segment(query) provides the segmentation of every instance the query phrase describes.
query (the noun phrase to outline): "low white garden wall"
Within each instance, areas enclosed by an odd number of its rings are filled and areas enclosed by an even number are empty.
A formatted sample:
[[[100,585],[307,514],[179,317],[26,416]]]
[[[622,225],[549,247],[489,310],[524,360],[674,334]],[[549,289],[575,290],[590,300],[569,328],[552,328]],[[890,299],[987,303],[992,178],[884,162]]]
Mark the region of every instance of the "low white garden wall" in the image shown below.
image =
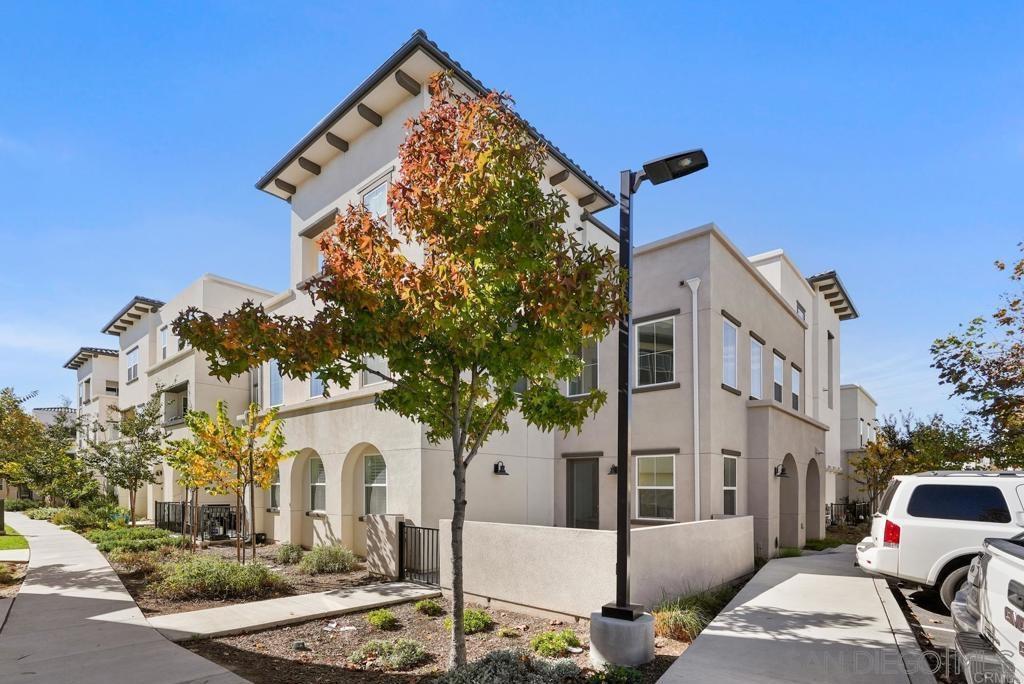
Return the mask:
[[[478,522],[464,523],[464,590],[471,596],[523,607],[585,618],[615,597],[615,531]],[[715,587],[754,571],[753,517],[747,516],[633,529],[631,540],[631,600],[649,609],[661,600]],[[450,520],[441,520],[440,524],[441,588],[451,588]]]

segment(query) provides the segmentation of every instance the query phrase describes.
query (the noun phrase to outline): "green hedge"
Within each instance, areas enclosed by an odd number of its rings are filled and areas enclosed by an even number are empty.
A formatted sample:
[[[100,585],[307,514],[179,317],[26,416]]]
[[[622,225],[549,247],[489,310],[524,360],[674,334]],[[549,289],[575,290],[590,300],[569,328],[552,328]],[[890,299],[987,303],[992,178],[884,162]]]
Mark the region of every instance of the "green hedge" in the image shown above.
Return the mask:
[[[196,555],[162,565],[159,570],[161,579],[154,587],[154,591],[160,596],[174,600],[211,599],[262,598],[287,586],[282,577],[261,563],[241,564],[213,556]]]

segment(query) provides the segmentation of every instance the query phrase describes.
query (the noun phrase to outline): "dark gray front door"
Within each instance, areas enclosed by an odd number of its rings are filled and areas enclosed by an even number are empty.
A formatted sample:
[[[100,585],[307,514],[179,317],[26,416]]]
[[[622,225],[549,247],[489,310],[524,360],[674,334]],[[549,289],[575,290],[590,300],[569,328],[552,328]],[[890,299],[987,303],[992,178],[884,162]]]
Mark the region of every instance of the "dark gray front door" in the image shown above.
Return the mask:
[[[597,458],[576,458],[567,460],[568,507],[567,512],[567,526],[578,528],[597,529],[599,525],[599,517],[598,508],[599,496],[598,492],[599,474],[598,468],[599,462]]]

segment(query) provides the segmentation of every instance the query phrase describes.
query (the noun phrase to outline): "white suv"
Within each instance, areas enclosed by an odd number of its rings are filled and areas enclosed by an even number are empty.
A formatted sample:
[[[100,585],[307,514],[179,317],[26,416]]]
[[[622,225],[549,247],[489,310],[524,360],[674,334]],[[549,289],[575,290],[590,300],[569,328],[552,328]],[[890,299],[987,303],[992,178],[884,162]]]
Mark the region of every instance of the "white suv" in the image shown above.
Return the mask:
[[[971,559],[981,551],[985,538],[1011,538],[1024,526],[1024,472],[951,471],[922,473],[894,478],[882,497],[877,511],[873,516],[871,535],[857,544],[857,563],[864,571],[901,580],[938,591],[944,606],[950,607],[957,592],[966,579]]]

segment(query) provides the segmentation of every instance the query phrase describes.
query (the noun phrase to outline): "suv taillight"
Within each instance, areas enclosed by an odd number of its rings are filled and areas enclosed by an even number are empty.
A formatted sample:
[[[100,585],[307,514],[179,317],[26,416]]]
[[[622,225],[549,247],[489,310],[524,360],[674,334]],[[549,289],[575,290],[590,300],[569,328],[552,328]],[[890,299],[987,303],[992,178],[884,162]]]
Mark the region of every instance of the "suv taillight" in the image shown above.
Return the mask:
[[[886,520],[884,528],[883,541],[885,547],[898,547],[900,543],[900,535],[901,531],[898,525],[889,520]]]

